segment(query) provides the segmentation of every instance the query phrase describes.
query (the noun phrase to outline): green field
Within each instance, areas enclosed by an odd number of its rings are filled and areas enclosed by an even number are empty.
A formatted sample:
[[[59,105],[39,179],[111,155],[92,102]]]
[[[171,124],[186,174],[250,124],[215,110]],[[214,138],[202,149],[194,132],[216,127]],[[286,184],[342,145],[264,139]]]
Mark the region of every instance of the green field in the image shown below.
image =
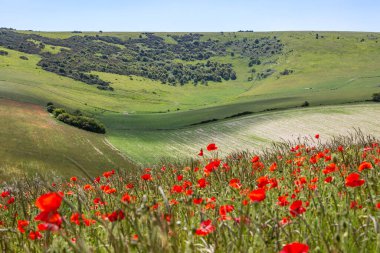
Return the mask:
[[[205,147],[209,143],[215,142],[223,151],[222,155],[226,155],[235,151],[257,151],[270,146],[274,142],[295,141],[299,138],[304,140],[313,136],[318,133],[322,136],[321,140],[326,141],[337,135],[347,135],[360,129],[364,133],[380,137],[380,122],[378,118],[380,110],[380,104],[359,104],[355,105],[344,105],[326,106],[303,109],[294,109],[272,112],[260,113],[249,116],[196,126],[178,129],[162,131],[148,130],[137,130],[125,131],[119,135],[110,135],[109,140],[136,161],[141,161],[147,163],[154,163],[164,157],[174,161],[180,158],[192,158],[196,157],[201,147]]]
[[[87,132],[61,123],[57,121],[46,112],[43,107],[27,103],[22,103],[10,100],[0,99],[0,116],[1,120],[0,129],[0,155],[1,159],[0,170],[0,177],[3,179],[10,175],[15,176],[21,174],[27,170],[32,173],[41,173],[56,172],[57,174],[69,176],[76,174],[83,174],[73,161],[77,162],[81,166],[91,175],[96,175],[107,168],[123,168],[130,167],[131,163],[109,143],[103,135]]]
[[[380,92],[380,45],[378,41],[380,34],[375,33],[327,32],[271,32],[267,33],[204,33],[202,40],[213,39],[223,41],[232,41],[244,38],[257,38],[267,36],[277,36],[285,46],[281,55],[265,59],[261,65],[254,67],[258,73],[269,68],[276,70],[274,74],[263,80],[247,81],[252,75],[248,66],[249,59],[238,54],[214,57],[210,60],[222,63],[231,63],[238,77],[236,81],[209,82],[208,86],[187,84],[183,86],[171,86],[139,76],[123,76],[109,73],[95,72],[102,79],[110,82],[115,91],[102,91],[93,86],[48,72],[36,65],[42,57],[2,48],[0,49],[8,52],[8,56],[0,56],[0,97],[18,101],[44,105],[49,101],[71,110],[79,109],[101,120],[107,127],[107,138],[128,156],[140,163],[154,162],[164,156],[172,156],[186,153],[190,148],[194,153],[198,147],[210,140],[221,140],[227,151],[257,146],[272,140],[279,141],[278,135],[270,139],[265,133],[266,126],[261,123],[271,124],[268,120],[262,121],[262,115],[284,125],[284,119],[305,113],[306,118],[298,121],[306,126],[311,119],[307,118],[308,114],[314,115],[336,109],[319,108],[320,105],[335,105],[370,100],[373,93]],[[353,120],[342,120],[337,116],[333,119],[338,122],[344,122],[348,128],[361,126],[355,122],[363,122],[362,115],[366,115],[372,126],[367,130],[377,134],[379,126],[372,122],[380,110],[375,104],[360,105],[367,114],[362,114],[357,107],[337,108],[344,115],[352,112]],[[65,38],[75,35],[115,36],[124,39],[137,38],[141,33],[52,33],[38,32],[43,36],[55,38]],[[267,113],[225,120],[225,118],[244,112],[259,113],[267,110],[300,107],[304,101],[308,101],[313,108],[297,111]],[[329,135],[337,129],[339,133],[345,133],[340,124],[332,125],[324,132],[313,122],[312,127]],[[258,131],[245,135],[244,131],[247,123]],[[298,130],[297,134],[311,134],[313,129],[305,127]],[[168,43],[176,43],[165,33],[158,33]],[[286,69],[294,70],[293,74],[283,76],[278,73]],[[201,122],[215,119],[219,121],[209,124],[190,126]],[[61,50],[48,46],[46,50]],[[19,59],[23,55],[27,56],[29,60]],[[225,139],[221,137],[220,133],[228,135]],[[187,62],[194,64],[200,61]],[[320,39],[315,39],[317,33]]]

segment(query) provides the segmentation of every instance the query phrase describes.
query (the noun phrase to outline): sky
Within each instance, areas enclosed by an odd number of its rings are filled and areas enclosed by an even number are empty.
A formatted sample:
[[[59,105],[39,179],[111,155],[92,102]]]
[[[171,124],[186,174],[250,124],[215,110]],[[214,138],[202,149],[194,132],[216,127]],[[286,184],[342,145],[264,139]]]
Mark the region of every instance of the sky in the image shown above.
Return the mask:
[[[132,31],[173,32],[177,31],[192,32],[212,32],[245,30],[262,31],[302,31],[306,30],[321,31],[367,31],[380,32],[380,0],[374,0],[131,0],[4,0],[0,0],[0,27],[9,27],[21,30],[52,31]]]

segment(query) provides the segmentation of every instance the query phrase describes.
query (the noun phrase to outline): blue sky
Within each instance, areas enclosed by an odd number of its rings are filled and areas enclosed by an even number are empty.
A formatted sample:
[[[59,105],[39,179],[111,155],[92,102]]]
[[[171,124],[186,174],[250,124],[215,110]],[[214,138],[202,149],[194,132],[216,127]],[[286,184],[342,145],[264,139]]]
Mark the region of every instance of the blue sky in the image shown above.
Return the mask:
[[[102,0],[0,0],[0,27],[10,27],[18,29],[27,29],[49,31],[70,31],[74,30],[89,31],[194,31],[228,31],[247,30],[262,31],[307,30],[371,31],[380,32],[380,0],[374,0],[238,0],[133,0]]]

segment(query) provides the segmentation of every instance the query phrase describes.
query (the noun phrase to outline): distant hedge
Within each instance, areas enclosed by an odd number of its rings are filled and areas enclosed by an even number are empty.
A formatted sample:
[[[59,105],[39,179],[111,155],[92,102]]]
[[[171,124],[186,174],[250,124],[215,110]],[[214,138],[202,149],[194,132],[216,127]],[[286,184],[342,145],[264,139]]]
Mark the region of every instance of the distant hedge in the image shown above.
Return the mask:
[[[47,107],[47,111],[53,114],[53,116],[57,118],[57,120],[61,121],[65,123],[76,127],[87,131],[104,134],[106,131],[105,126],[93,118],[88,117],[84,116],[78,111],[76,111],[76,115],[71,114],[67,112],[62,108],[55,108],[53,104],[52,103],[48,103]]]
[[[380,102],[380,93],[374,93],[373,96],[373,101],[378,102]]]

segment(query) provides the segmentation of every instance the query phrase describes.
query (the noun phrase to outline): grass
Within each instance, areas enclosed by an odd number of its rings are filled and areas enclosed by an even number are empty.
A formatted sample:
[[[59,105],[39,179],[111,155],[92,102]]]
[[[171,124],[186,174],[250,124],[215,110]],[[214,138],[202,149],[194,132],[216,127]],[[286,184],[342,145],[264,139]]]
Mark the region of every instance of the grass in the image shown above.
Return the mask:
[[[294,140],[312,135],[317,132],[326,137],[331,137],[360,129],[365,133],[370,133],[380,139],[380,123],[377,118],[380,108],[380,104],[369,103],[367,104],[329,106],[317,107],[260,113],[226,120],[177,129],[167,130],[139,130],[111,131],[109,139],[133,160],[144,164],[155,163],[164,158],[174,161],[179,158],[190,157],[199,152],[200,147],[212,142],[217,142],[223,151],[223,155],[238,150],[256,151],[264,147],[268,147],[274,142],[280,142],[284,140]],[[200,145],[195,147],[194,142]]]
[[[238,54],[234,56],[215,57],[210,60],[232,64],[238,76],[238,80],[218,83],[210,83],[206,86],[188,84],[182,87],[173,87],[154,81],[134,76],[130,77],[96,72],[101,78],[112,83],[111,86],[115,88],[114,92],[102,91],[88,85],[44,71],[36,65],[40,58],[35,55],[28,55],[28,62],[18,58],[26,54],[2,48],[9,52],[9,56],[0,56],[0,97],[43,105],[50,100],[58,105],[72,110],[79,109],[100,119],[109,129],[109,138],[113,144],[140,162],[151,159],[141,149],[131,148],[127,140],[140,145],[146,141],[167,142],[164,138],[171,135],[171,131],[165,132],[165,129],[175,130],[205,121],[216,119],[220,120],[247,111],[255,113],[273,109],[284,109],[298,107],[306,100],[311,106],[332,105],[364,101],[370,99],[372,94],[380,91],[380,52],[378,41],[379,33],[327,32],[271,32],[267,33],[205,33],[201,40],[216,39],[221,41],[268,36],[277,36],[285,45],[283,55],[262,60],[263,64],[254,67],[258,73],[269,68],[277,70],[273,75],[263,80],[248,81],[248,77],[253,77],[248,66],[248,59]],[[47,37],[65,38],[75,35],[110,35],[125,39],[138,37],[140,33],[58,33],[32,32]],[[278,73],[286,69],[294,70],[293,74],[284,77]],[[167,33],[157,33],[170,43],[174,43]],[[315,40],[316,33],[321,37]],[[189,139],[198,137],[189,135]],[[171,151],[162,151],[164,155]]]
[[[89,174],[96,175],[106,168],[112,168],[131,167],[131,163],[112,147],[107,141],[104,135],[87,132],[64,124],[57,121],[52,117],[41,107],[36,105],[8,100],[0,99],[0,117],[3,121],[0,125],[0,158],[1,162],[0,167],[0,175],[2,179],[28,173],[32,174],[37,173],[45,174],[55,172],[59,175],[65,175],[67,176],[80,173],[80,169],[71,161],[75,161],[85,168]]]
[[[319,252],[380,252],[378,228],[380,215],[380,195],[378,182],[380,165],[378,140],[361,135],[353,135],[328,141],[323,137],[285,144],[279,144],[257,156],[246,152],[233,154],[222,160],[218,158],[219,147],[214,147],[210,152],[205,149],[204,156],[187,163],[182,160],[176,164],[166,164],[136,172],[131,170],[107,171],[95,179],[82,177],[76,174],[69,180],[61,177],[37,178],[24,177],[16,181],[3,182],[0,186],[2,209],[0,213],[0,249],[5,252],[44,252],[49,251],[80,252]],[[297,245],[304,247],[302,251],[291,249]]]

